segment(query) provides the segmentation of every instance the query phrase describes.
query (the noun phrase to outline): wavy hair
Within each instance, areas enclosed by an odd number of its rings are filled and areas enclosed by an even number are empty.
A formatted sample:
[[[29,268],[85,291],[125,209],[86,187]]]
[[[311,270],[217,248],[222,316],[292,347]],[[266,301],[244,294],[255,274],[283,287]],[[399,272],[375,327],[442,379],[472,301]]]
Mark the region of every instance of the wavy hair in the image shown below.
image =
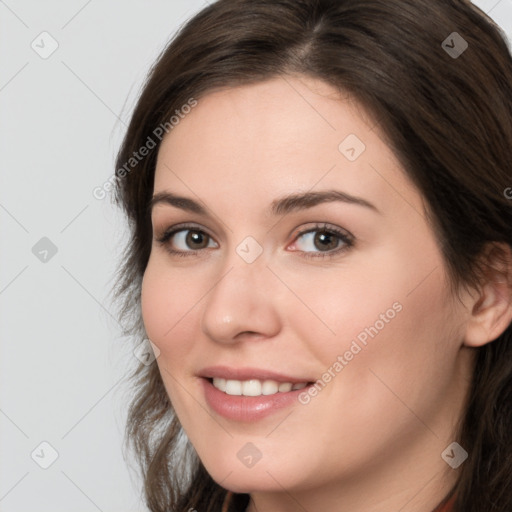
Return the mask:
[[[301,74],[317,78],[352,96],[374,116],[388,144],[426,201],[430,222],[440,246],[455,293],[462,286],[479,286],[486,267],[481,257],[488,244],[512,247],[512,202],[503,191],[512,186],[512,58],[503,32],[483,12],[465,0],[220,0],[203,9],[181,27],[150,69],[117,156],[115,201],[125,212],[131,233],[116,280],[115,295],[125,334],[138,342],[145,337],[140,308],[141,283],[151,250],[152,228],[148,205],[152,195],[158,143],[132,170],[125,165],[171,117],[193,98],[200,103],[201,97],[217,89],[260,82],[280,75]],[[126,428],[126,441],[138,458],[143,477],[146,502],[151,512],[209,512],[245,510],[250,495],[230,493],[212,480],[185,436],[167,395],[157,365],[140,365],[132,375],[134,393]],[[468,401],[456,440],[470,452],[454,488],[456,512],[511,512],[512,506],[512,326],[497,339],[475,350],[475,368]],[[455,46],[454,31],[467,43],[468,47],[460,56],[447,51]]]

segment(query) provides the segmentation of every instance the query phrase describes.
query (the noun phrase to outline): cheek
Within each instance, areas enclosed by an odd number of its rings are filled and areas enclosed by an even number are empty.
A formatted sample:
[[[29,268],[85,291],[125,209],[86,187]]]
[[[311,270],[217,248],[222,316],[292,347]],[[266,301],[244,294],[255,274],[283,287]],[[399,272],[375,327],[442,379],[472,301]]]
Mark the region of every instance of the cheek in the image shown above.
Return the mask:
[[[342,268],[330,278],[324,273],[310,273],[298,283],[294,291],[302,298],[310,311],[296,300],[286,315],[294,319],[294,328],[299,339],[306,339],[310,354],[323,366],[322,380],[336,381],[325,394],[340,394],[335,399],[356,403],[362,414],[375,414],[376,406],[396,399],[391,390],[376,377],[381,374],[388,387],[413,403],[420,403],[423,396],[427,401],[434,398],[448,383],[451,365],[456,354],[456,338],[453,334],[457,319],[451,315],[450,301],[442,259],[434,243],[408,244],[401,247],[382,247],[359,259],[354,258],[346,270]],[[333,373],[344,377],[332,378]]]
[[[354,352],[359,349],[353,346],[353,342],[357,342],[361,348],[369,347],[371,340],[381,339],[399,325],[410,299],[407,295],[410,289],[410,279],[403,272],[403,266],[383,251],[376,252],[366,258],[355,259],[345,266],[334,269],[315,269],[298,275],[289,271],[282,271],[283,282],[291,283],[295,296],[282,297],[279,306],[284,318],[288,318],[298,339],[306,340],[308,346],[325,366],[333,363],[338,355],[342,355],[353,347]]]
[[[399,266],[389,266],[379,280],[376,274],[374,283],[382,284],[381,293],[372,293],[372,287],[365,288],[367,299],[360,289],[355,292],[352,305],[346,305],[343,314],[349,327],[340,344],[346,350],[342,353],[348,361],[336,383],[335,400],[341,403],[350,403],[354,430],[363,424],[375,426],[375,418],[379,418],[379,427],[395,432],[399,424],[406,430],[415,424],[415,417],[409,413],[412,409],[420,418],[432,418],[443,397],[450,385],[452,372],[457,350],[457,339],[454,335],[457,319],[450,316],[451,308],[444,274],[440,265],[430,274],[435,265],[424,266],[418,261],[416,270],[408,274],[399,270]],[[338,328],[343,330],[343,326],[339,321]],[[331,361],[336,354],[332,352]]]
[[[181,420],[187,425],[192,422],[193,413],[201,413],[196,410],[197,404],[190,397],[189,393],[183,393],[182,386],[176,383],[184,382],[185,372],[191,371],[184,363],[192,359],[191,352],[194,348],[193,340],[197,335],[196,327],[198,320],[196,308],[205,292],[198,289],[198,286],[191,286],[192,283],[185,273],[170,267],[160,256],[156,257],[151,256],[143,278],[141,289],[141,308],[144,325],[147,336],[161,351],[156,361],[165,387],[174,409],[178,414]]]
[[[144,275],[141,288],[141,307],[143,320],[146,332],[149,338],[160,350],[164,356],[177,348],[188,346],[183,343],[173,343],[173,340],[180,339],[184,332],[184,327],[194,316],[194,306],[198,305],[202,295],[197,286],[191,286],[190,280],[179,277],[185,273],[171,271],[169,265],[157,258],[151,257]]]

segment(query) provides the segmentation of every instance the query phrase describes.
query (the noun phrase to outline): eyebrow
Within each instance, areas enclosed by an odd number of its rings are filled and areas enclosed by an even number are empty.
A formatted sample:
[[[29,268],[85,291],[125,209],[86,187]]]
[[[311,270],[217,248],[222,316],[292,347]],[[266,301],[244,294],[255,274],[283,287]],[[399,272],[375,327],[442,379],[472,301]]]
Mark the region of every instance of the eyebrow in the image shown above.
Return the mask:
[[[274,200],[271,204],[269,209],[269,213],[274,216],[287,214],[295,211],[307,209],[323,203],[332,202],[341,202],[361,206],[380,213],[376,206],[362,198],[357,197],[341,191],[335,190],[327,190],[325,191],[300,193],[288,195]],[[208,216],[207,209],[198,202],[190,198],[176,195],[169,192],[159,192],[151,198],[149,205],[150,212],[157,204],[167,204],[186,211],[206,216]]]

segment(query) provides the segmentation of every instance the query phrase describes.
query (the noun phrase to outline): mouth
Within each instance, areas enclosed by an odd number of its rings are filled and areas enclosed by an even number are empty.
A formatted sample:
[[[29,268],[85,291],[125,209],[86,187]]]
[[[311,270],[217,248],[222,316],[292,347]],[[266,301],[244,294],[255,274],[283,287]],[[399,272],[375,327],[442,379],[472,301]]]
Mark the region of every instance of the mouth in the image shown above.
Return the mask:
[[[314,384],[311,382],[301,382],[297,383],[287,382],[279,382],[275,380],[268,379],[262,380],[258,379],[240,380],[221,378],[217,377],[207,379],[214,387],[228,395],[235,396],[242,396],[253,397],[274,395],[278,393],[284,393],[303,389],[309,385]]]
[[[308,391],[306,390],[316,382],[308,378],[285,375],[261,369],[218,367],[210,367],[203,370],[199,375],[206,403],[212,411],[230,420],[240,422],[253,422],[264,418],[282,409],[299,405],[299,395]]]

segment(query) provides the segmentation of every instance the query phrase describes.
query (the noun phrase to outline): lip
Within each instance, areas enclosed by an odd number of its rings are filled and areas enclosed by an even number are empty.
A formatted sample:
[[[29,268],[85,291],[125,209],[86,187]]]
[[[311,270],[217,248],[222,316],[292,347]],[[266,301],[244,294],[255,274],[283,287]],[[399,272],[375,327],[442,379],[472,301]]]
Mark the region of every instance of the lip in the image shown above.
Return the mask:
[[[229,395],[214,387],[211,381],[214,377],[244,381],[252,379],[265,380],[274,380],[278,382],[289,382],[293,384],[306,382],[314,384],[314,379],[294,377],[267,370],[252,368],[231,368],[223,366],[216,366],[203,369],[199,375],[207,404],[214,412],[230,420],[241,422],[252,422],[260,420],[285,408],[300,404],[298,398],[300,394],[307,390],[310,384],[304,388],[287,392],[281,392],[271,395],[262,395],[254,397],[246,396]]]
[[[263,395],[255,397],[245,396],[229,395],[214,387],[212,382],[206,378],[200,378],[207,404],[216,413],[230,420],[241,422],[254,422],[262,419],[284,408],[299,404],[298,398],[300,393],[308,390],[309,386],[298,390],[294,390],[287,392],[279,392],[273,395]]]

